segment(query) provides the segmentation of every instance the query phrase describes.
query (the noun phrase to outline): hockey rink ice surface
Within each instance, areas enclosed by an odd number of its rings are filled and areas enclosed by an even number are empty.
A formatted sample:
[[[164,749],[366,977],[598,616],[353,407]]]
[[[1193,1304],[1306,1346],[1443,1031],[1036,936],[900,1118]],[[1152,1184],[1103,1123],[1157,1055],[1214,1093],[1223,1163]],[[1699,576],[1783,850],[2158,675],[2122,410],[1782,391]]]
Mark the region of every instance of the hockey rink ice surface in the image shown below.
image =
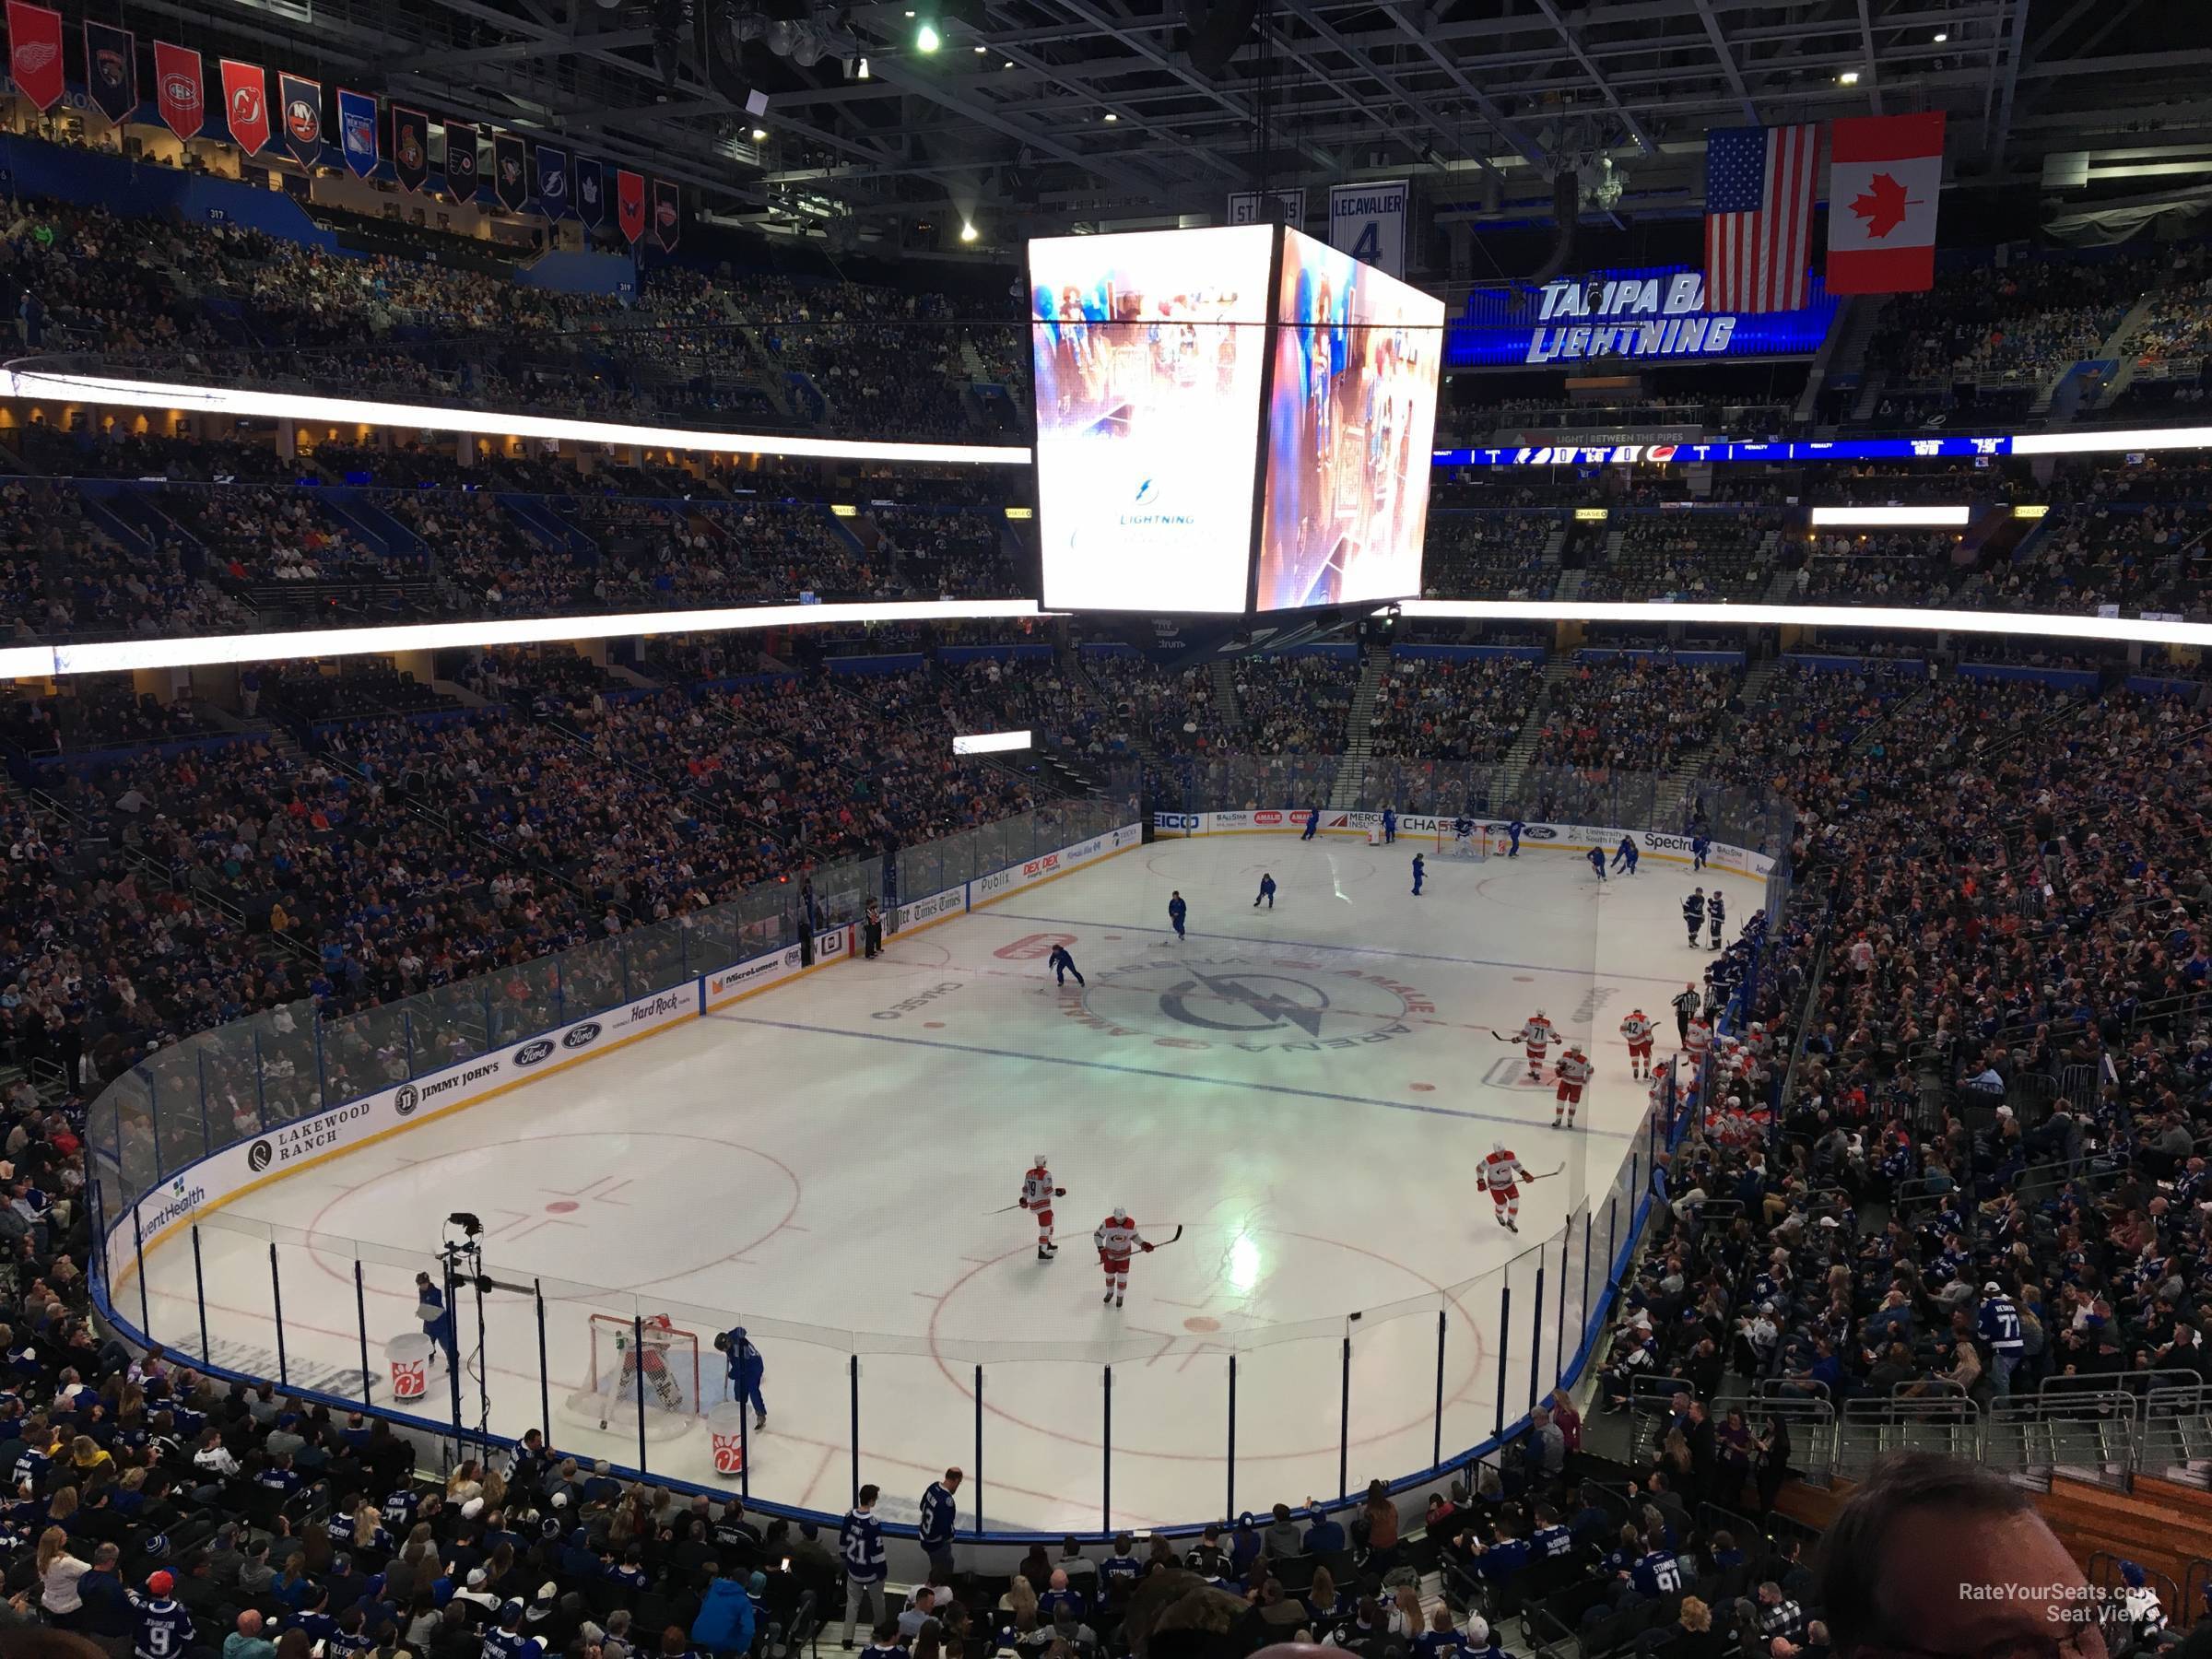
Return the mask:
[[[1229,1353],[1236,1351],[1234,1496],[1238,1510],[1337,1495],[1343,1337],[1352,1340],[1347,1481],[1430,1467],[1434,1451],[1440,1311],[1448,1458],[1491,1432],[1500,1382],[1498,1288],[1512,1284],[1507,1420],[1526,1410],[1538,1249],[1575,1207],[1595,1210],[1594,1261],[1550,1248],[1547,1328],[1575,1327],[1604,1280],[1606,1205],[1644,1113],[1647,1087],[1632,1079],[1617,1027],[1640,1005],[1675,1049],[1670,998],[1711,959],[1686,947],[1678,907],[1694,882],[1731,900],[1730,937],[1761,900],[1760,883],[1647,857],[1601,889],[1579,854],[1525,848],[1518,861],[1438,858],[1432,845],[1224,835],[1162,841],[895,939],[878,960],[844,962],[242,1195],[199,1227],[209,1343],[217,1362],[276,1375],[270,1244],[280,1265],[286,1374],[296,1384],[358,1395],[359,1357],[353,1260],[363,1258],[371,1368],[384,1399],[382,1344],[418,1328],[415,1266],[435,1274],[441,1220],[453,1210],[482,1217],[494,1277],[544,1281],[552,1437],[560,1450],[635,1465],[635,1416],[624,1410],[606,1431],[562,1407],[587,1378],[591,1314],[664,1312],[697,1335],[708,1398],[720,1398],[722,1357],[709,1347],[714,1328],[744,1323],[765,1354],[769,1428],[751,1436],[752,1497],[840,1512],[850,1500],[853,1440],[850,1364],[860,1351],[859,1473],[900,1517],[948,1465],[968,1471],[959,1513],[971,1525],[982,1363],[982,1516],[992,1529],[1146,1528],[1223,1514],[1229,1498]],[[488,1298],[486,1351],[494,1433],[515,1436],[542,1418],[534,1301],[511,1293]],[[1596,1065],[1578,1129],[1553,1129],[1553,1085],[1527,1083],[1520,1048],[1496,1041],[1540,1006]],[[188,1358],[201,1351],[190,1230],[172,1235],[147,1258],[152,1333]],[[1126,1308],[1102,1306],[1091,1230],[1117,1204],[1149,1237],[1181,1241],[1134,1261]],[[1495,1221],[1473,1171],[1495,1141],[1558,1177],[1524,1186],[1518,1236]],[[1058,1259],[1039,1262],[1033,1223],[1006,1206],[1037,1151],[1068,1195],[1057,1203]],[[716,1476],[704,1425],[647,1448],[652,1473],[735,1486]],[[1089,982],[1054,986],[1044,958],[1064,941]],[[1171,888],[1190,903],[1189,939],[1176,942],[1165,920]],[[1252,903],[1262,871],[1279,885],[1275,909]],[[1409,894],[1408,865],[1426,850],[1424,895]],[[451,1405],[441,1376],[425,1414],[443,1418]],[[1547,1389],[1568,1355],[1535,1360]]]

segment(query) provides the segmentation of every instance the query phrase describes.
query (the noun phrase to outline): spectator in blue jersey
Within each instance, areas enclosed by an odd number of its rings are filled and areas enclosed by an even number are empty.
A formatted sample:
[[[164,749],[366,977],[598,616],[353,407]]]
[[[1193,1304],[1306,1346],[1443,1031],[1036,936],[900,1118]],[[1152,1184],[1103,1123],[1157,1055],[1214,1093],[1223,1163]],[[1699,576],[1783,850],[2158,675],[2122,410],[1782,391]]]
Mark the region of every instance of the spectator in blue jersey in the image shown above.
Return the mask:
[[[1323,1511],[1309,1498],[1305,1512],[1312,1520],[1302,1537],[1305,1553],[1319,1556],[1332,1555],[1346,1548],[1348,1542],[1344,1526],[1326,1512]]]
[[[1102,1606],[1116,1607],[1124,1606],[1142,1578],[1144,1565],[1134,1553],[1135,1544],[1132,1535],[1124,1533],[1116,1535],[1111,1554],[1100,1562],[1098,1569],[1099,1591]]]
[[[873,1628],[869,1643],[862,1652],[864,1659],[908,1659],[907,1650],[900,1644],[898,1625],[895,1619],[884,1619]],[[849,1640],[844,1645],[849,1649],[852,1645]]]
[[[860,1487],[854,1506],[847,1512],[841,1526],[840,1544],[846,1578],[846,1615],[842,1645],[851,1650],[862,1609],[865,1610],[871,1629],[879,1625],[884,1618],[883,1588],[888,1571],[880,1524],[872,1514],[880,1492],[877,1486],[869,1484]],[[890,1625],[891,1634],[896,1635],[895,1618]]]
[[[510,1598],[500,1606],[497,1628],[485,1632],[482,1644],[483,1659],[545,1659],[545,1644],[523,1631],[522,1626],[525,1609],[522,1600]]]
[[[1071,1587],[1067,1572],[1064,1569],[1054,1568],[1050,1576],[1047,1588],[1039,1597],[1038,1617],[1041,1624],[1052,1624],[1064,1611],[1079,1620],[1087,1611],[1084,1597]]]
[[[960,1467],[948,1467],[940,1480],[932,1483],[924,1493],[920,1506],[919,1540],[933,1571],[941,1571],[949,1577],[954,1566],[953,1547],[957,1524],[957,1493],[964,1477]]]
[[[1993,1398],[2003,1398],[2008,1395],[2012,1373],[2022,1359],[2025,1347],[2023,1324],[2017,1305],[1995,1280],[1984,1284],[1977,1319],[1977,1334],[1991,1354],[1988,1371]]]
[[[715,1336],[714,1347],[725,1356],[727,1383],[730,1400],[750,1406],[755,1415],[754,1429],[765,1429],[766,1412],[760,1385],[765,1372],[764,1358],[749,1339],[745,1327],[736,1326]]]

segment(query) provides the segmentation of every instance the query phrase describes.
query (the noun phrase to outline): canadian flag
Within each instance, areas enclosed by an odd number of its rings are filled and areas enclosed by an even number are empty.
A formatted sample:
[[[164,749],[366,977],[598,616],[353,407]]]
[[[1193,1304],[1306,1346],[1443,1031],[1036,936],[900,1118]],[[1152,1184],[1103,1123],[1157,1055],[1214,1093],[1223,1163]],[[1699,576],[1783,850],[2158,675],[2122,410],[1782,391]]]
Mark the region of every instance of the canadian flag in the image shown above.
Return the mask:
[[[1932,287],[1945,126],[1943,112],[1838,120],[1831,124],[1827,291],[1831,294],[1885,293],[1924,290]]]

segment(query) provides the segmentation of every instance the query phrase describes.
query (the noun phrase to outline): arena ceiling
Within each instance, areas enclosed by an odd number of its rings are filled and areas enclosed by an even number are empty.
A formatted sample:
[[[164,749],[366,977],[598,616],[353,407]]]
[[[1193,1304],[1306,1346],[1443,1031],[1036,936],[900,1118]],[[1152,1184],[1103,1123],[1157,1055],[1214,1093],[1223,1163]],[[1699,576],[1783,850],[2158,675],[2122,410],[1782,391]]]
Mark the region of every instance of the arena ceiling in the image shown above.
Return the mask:
[[[1182,0],[902,0],[845,6],[815,0],[139,0],[138,8],[215,29],[270,58],[424,102],[433,112],[557,135],[691,184],[706,212],[848,238],[883,236],[896,220],[975,221],[986,244],[1045,229],[1221,214],[1230,192],[1412,176],[1424,212],[1467,221],[1548,215],[1553,174],[1576,168],[1587,209],[1623,215],[1697,211],[1706,127],[1937,108],[1948,112],[1954,184],[2129,194],[2212,186],[2212,6],[2162,0],[1265,0],[1235,56],[1216,75],[1194,62]]]

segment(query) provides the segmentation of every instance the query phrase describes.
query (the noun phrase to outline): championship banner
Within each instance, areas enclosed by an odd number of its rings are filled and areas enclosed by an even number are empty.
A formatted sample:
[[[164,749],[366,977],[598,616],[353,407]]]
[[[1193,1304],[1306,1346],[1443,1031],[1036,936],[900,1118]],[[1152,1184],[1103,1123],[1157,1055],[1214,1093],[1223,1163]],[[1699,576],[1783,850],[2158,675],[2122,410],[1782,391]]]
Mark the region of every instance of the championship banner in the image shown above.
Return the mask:
[[[378,118],[377,101],[374,96],[339,88],[336,96],[342,150],[348,171],[364,179],[373,171],[379,161]]]
[[[43,112],[51,110],[63,97],[65,89],[63,58],[63,28],[60,11],[18,0],[7,0],[6,16],[9,41],[9,72],[18,89]]]
[[[677,184],[668,181],[656,179],[653,184],[653,225],[655,241],[664,252],[672,253],[677,249],[680,238],[681,221],[680,190]]]
[[[450,191],[459,202],[469,203],[475,200],[480,185],[478,129],[473,124],[450,122],[445,123],[445,175]]]
[[[605,223],[605,199],[602,164],[596,159],[579,158],[574,164],[576,202],[580,216],[588,228],[598,229]]]
[[[644,181],[641,174],[619,169],[617,173],[617,206],[619,228],[628,241],[634,244],[644,236],[646,223]]]
[[[320,161],[324,147],[323,97],[321,83],[286,71],[278,76],[285,145],[300,165],[312,167]]]
[[[267,146],[272,133],[266,98],[266,77],[262,66],[227,58],[220,60],[220,75],[224,96],[225,121],[233,141],[249,156],[256,155]]]
[[[429,122],[423,112],[403,108],[394,104],[391,110],[393,158],[395,176],[404,188],[410,192],[420,192],[427,182],[429,171]]]
[[[158,41],[154,47],[158,107],[165,124],[181,141],[189,141],[200,134],[205,117],[202,62],[198,51]]]
[[[1405,180],[1371,183],[1334,185],[1330,192],[1329,245],[1402,281],[1405,274],[1405,245],[1410,186]]]
[[[494,177],[495,194],[501,205],[511,211],[521,211],[528,198],[529,187],[525,171],[527,159],[524,142],[520,136],[509,134],[497,134],[493,140]]]
[[[88,96],[95,108],[112,124],[120,126],[133,117],[139,100],[135,78],[135,43],[133,32],[117,27],[88,21],[83,25]]]
[[[549,218],[564,218],[570,210],[570,153],[566,148],[541,143],[535,147],[536,193],[540,212]]]

